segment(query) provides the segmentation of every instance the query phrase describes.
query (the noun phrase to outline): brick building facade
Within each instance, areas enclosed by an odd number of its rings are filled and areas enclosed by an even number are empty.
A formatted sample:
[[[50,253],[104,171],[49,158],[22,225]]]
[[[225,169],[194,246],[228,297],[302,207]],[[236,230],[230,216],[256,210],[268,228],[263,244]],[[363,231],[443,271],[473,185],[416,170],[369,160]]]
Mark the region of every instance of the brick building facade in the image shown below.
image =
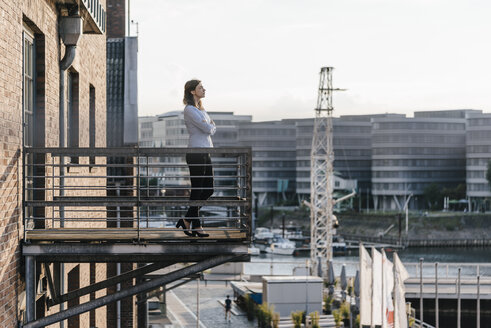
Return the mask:
[[[74,5],[83,1],[26,0],[12,1],[0,1],[0,148],[0,169],[2,176],[0,183],[2,202],[0,209],[0,327],[17,327],[18,321],[22,320],[25,307],[25,285],[20,243],[23,237],[22,182],[22,151],[24,146],[51,147],[65,146],[96,147],[105,147],[106,139],[106,38],[104,31],[95,32],[91,30],[88,8],[81,8],[80,14],[84,19],[83,33],[78,41],[75,58],[66,73],[66,99],[64,127],[60,127],[60,61],[65,53],[65,47],[59,37],[59,16],[73,15]],[[64,265],[64,292],[106,279],[106,266],[102,264],[74,264]],[[100,308],[65,321],[64,327],[106,327],[106,308]],[[58,306],[46,308],[45,299],[48,295],[40,285],[36,307],[37,317],[60,311]],[[105,291],[81,297],[80,302],[101,296]],[[60,145],[60,131],[66,131],[66,145]],[[43,269],[39,266],[37,273],[39,280],[43,280]],[[98,2],[103,9],[106,4],[103,0]]]

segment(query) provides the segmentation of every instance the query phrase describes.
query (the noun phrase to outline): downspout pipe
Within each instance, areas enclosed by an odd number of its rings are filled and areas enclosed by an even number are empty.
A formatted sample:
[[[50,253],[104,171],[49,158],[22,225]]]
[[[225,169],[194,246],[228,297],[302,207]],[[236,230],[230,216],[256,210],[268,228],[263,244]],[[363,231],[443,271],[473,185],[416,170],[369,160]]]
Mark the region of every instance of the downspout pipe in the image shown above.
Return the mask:
[[[62,148],[66,147],[65,142],[66,137],[65,136],[65,102],[65,74],[67,69],[72,65],[76,55],[76,45],[71,45],[66,47],[65,55],[64,56],[60,63],[60,82],[59,99],[60,103],[59,108],[59,147]],[[64,156],[61,156],[60,159],[60,196],[64,196],[64,161]],[[60,226],[64,228],[64,207],[60,207]]]
[[[82,33],[82,20],[77,11],[76,16],[64,16],[60,18],[59,27],[59,34],[65,46],[65,53],[60,62],[60,74],[59,97],[59,147],[63,149],[66,145],[65,126],[65,75],[68,68],[71,67],[76,56],[77,43]],[[64,156],[60,156],[60,186],[59,195],[64,197],[64,160]],[[64,264],[60,263],[59,288],[61,295],[64,291]],[[60,227],[64,227],[64,208],[62,205],[59,209],[60,221]],[[60,311],[64,311],[64,304],[60,304]],[[60,328],[64,328],[64,322],[60,322]]]
[[[65,148],[65,75],[66,71],[72,64],[76,55],[76,46],[67,46],[66,48],[65,55],[60,62],[60,70],[59,107],[59,148]],[[60,156],[60,168],[59,166],[60,184],[59,195],[64,197],[64,177],[65,173],[64,164],[64,156]],[[64,291],[64,263],[59,263],[60,269],[59,280],[60,284],[59,289],[62,295]],[[64,206],[60,206],[59,210],[60,222],[60,227],[64,227],[64,216],[65,218]],[[60,306],[60,311],[64,311],[64,305],[63,302]],[[60,328],[64,328],[64,323],[63,320],[60,324]]]
[[[76,56],[76,45],[70,45],[66,47],[65,54],[63,58],[60,62],[60,81],[59,100],[60,104],[59,107],[59,147],[64,149],[65,145],[65,130],[66,132],[65,125],[65,78],[66,70],[72,65],[74,60]],[[64,167],[60,165],[60,196],[63,196],[64,190],[63,188],[64,184]],[[62,165],[64,158],[63,156],[59,158]],[[60,219],[64,218],[61,215],[62,211],[60,208]],[[63,228],[64,223],[63,219],[60,223]]]
[[[78,10],[74,16],[61,16],[59,24],[59,34],[65,46],[65,53],[63,58],[60,62],[60,78],[59,101],[59,147],[62,148],[66,147],[65,125],[65,75],[66,71],[73,63],[76,56],[77,43],[82,33],[82,19],[79,15],[78,16]],[[64,196],[64,156],[60,156],[60,196]],[[64,208],[60,206],[60,226],[64,227]]]
[[[67,46],[66,47],[65,54],[63,58],[60,62],[60,67],[61,71],[65,71],[72,65],[76,55],[76,50],[77,46],[75,45],[69,45]]]

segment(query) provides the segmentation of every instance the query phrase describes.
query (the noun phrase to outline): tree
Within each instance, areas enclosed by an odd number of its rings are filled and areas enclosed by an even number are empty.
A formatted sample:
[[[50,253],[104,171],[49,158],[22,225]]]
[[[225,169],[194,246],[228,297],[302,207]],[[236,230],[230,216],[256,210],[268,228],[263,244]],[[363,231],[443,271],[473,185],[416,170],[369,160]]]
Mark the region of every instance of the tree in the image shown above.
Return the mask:
[[[466,185],[464,184],[460,184],[457,187],[453,188],[443,188],[441,192],[441,196],[444,197],[449,197],[450,200],[456,200],[465,199],[466,197]]]
[[[428,203],[430,210],[434,210],[440,207],[442,198],[441,191],[441,186],[435,183],[431,183],[431,184],[424,188],[423,194],[425,198]]]

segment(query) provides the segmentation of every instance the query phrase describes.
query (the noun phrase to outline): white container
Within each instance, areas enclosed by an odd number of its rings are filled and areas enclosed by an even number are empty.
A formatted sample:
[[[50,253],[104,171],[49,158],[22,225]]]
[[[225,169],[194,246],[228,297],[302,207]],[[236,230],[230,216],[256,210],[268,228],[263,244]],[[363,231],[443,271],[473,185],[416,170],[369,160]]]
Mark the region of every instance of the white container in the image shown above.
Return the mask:
[[[322,286],[323,282],[321,278],[313,276],[264,276],[262,281],[263,283],[263,303],[267,303],[274,306],[274,311],[280,313],[280,316],[290,316],[291,312],[298,311],[307,311],[307,314],[316,311],[320,314],[322,313]]]

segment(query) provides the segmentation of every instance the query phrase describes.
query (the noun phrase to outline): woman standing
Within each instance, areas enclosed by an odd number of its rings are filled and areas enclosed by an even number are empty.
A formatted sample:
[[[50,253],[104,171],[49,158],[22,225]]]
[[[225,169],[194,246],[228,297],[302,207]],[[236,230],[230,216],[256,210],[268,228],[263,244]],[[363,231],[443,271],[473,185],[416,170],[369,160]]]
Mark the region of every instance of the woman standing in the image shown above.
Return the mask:
[[[201,99],[205,97],[205,91],[206,91],[199,80],[191,80],[185,83],[183,101],[185,105],[184,112],[184,118],[189,136],[188,147],[197,148],[213,148],[211,137],[216,131],[215,123],[209,117],[202,104]],[[213,193],[213,170],[209,153],[188,153],[186,156],[186,161],[189,167],[191,182],[191,189],[190,200],[207,200]],[[200,206],[191,206],[188,210],[185,216],[188,219],[180,219],[175,227],[182,227],[186,235],[191,236],[208,237],[209,235],[203,231],[199,217],[199,212]]]

